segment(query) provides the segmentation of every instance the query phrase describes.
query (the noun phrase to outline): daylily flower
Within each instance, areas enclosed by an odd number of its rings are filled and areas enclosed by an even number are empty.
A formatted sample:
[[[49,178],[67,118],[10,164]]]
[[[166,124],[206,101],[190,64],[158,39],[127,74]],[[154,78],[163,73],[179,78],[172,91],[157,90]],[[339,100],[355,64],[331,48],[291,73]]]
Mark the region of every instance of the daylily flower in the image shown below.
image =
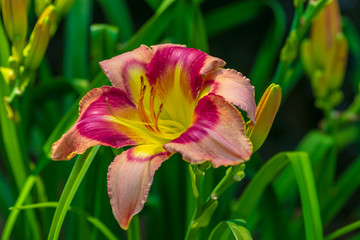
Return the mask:
[[[114,215],[122,228],[127,229],[132,217],[142,209],[146,201],[155,171],[175,152],[181,153],[184,159],[193,164],[209,161],[215,167],[241,164],[250,158],[252,151],[252,144],[245,134],[245,124],[240,112],[232,104],[247,112],[248,118],[254,122],[256,109],[254,97],[254,89],[247,78],[234,70],[221,68],[226,64],[223,60],[210,56],[199,50],[171,44],[164,44],[149,47],[143,45],[132,51],[101,62],[100,64],[113,86],[105,86],[91,90],[80,102],[79,117],[74,126],[53,145],[51,157],[55,160],[71,159],[74,155],[84,153],[87,148],[99,144],[116,148],[127,146],[135,146],[117,156],[110,166],[108,172],[108,191]]]

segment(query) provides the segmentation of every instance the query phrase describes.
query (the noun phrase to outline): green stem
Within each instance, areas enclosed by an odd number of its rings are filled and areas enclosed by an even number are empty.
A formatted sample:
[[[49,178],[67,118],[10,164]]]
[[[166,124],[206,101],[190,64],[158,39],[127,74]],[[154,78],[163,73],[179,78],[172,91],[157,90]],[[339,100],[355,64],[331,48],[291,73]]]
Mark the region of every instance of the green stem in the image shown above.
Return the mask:
[[[196,234],[201,227],[206,227],[208,224],[213,214],[217,207],[218,203],[217,199],[223,192],[233,184],[242,180],[245,175],[243,171],[246,165],[242,164],[234,167],[231,167],[227,170],[225,175],[219,183],[213,190],[204,203],[202,196],[197,196],[196,194],[197,192],[202,194],[202,184],[204,176],[204,172],[200,171],[201,172],[194,171],[190,166],[190,174],[193,178],[193,190],[195,197],[197,200],[197,206],[194,213],[189,225],[185,239],[189,240],[196,238]],[[199,166],[198,169],[202,169]]]
[[[69,208],[71,202],[74,196],[77,191],[80,184],[83,179],[97,152],[100,146],[96,146],[89,150],[78,158],[68,179],[60,198],[58,207],[56,209],[50,229],[48,237],[49,240],[56,240],[59,238],[59,234],[66,214]]]
[[[139,215],[135,215],[132,220],[130,224],[128,231],[127,229],[127,234],[128,240],[140,240],[140,228],[139,219]]]
[[[284,51],[291,51],[297,53],[300,43],[304,37],[312,21],[316,16],[325,6],[328,0],[320,0],[314,3],[310,2],[307,7],[303,14],[303,7],[300,3],[296,8],[295,16],[290,30],[287,39],[290,39],[291,34],[296,34],[296,44],[294,44],[294,47],[289,50],[285,49],[289,47],[288,40],[285,44],[282,49],[282,56]],[[281,85],[288,74],[290,68],[292,64],[295,59],[291,59],[280,57],[279,63],[275,72],[273,82]]]

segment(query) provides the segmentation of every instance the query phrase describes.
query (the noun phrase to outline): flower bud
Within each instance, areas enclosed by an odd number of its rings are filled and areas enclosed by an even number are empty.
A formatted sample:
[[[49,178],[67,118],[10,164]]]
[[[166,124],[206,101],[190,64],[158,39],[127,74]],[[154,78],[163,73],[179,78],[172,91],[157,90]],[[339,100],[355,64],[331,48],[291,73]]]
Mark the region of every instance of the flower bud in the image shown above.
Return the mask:
[[[326,105],[336,106],[342,99],[334,96],[339,94],[339,90],[342,84],[344,77],[348,52],[348,43],[341,31],[341,21],[339,7],[337,1],[333,0],[326,7],[314,20],[312,25],[310,39],[303,41],[301,48],[301,54],[302,60],[306,73],[308,74],[311,81],[315,97]]]
[[[31,70],[35,70],[39,65],[45,53],[50,37],[50,30],[53,23],[55,19],[55,9],[53,5],[49,5],[43,12],[39,18],[36,24],[30,37],[30,41],[24,50],[24,63],[23,65],[27,68]]]
[[[266,90],[257,106],[255,117],[255,125],[251,120],[247,124],[248,128],[247,130],[247,134],[251,141],[253,145],[253,152],[257,151],[262,145],[266,138],[270,130],[278,110],[281,102],[281,98],[282,94],[281,88],[279,85],[271,84]]]
[[[13,52],[15,58],[19,61],[23,58],[21,54],[24,47],[28,29],[28,25],[27,12],[26,5],[24,0],[2,0],[2,10],[4,25],[8,36],[12,44]]]

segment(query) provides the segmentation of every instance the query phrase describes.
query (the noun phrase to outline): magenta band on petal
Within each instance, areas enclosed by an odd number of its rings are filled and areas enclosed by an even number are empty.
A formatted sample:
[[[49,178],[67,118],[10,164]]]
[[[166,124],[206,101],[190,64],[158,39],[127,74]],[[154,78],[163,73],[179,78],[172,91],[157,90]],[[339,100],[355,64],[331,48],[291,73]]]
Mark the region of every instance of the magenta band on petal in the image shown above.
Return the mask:
[[[153,85],[158,81],[160,82],[158,88],[162,89],[162,92],[166,92],[167,89],[180,88],[186,97],[189,92],[194,100],[195,99],[203,83],[203,79],[200,71],[204,64],[206,58],[206,54],[196,49],[180,47],[163,47],[154,52],[154,56],[148,66],[146,75],[148,78],[151,85]],[[179,86],[174,86],[174,79],[178,78],[174,74],[181,74]]]
[[[178,138],[164,145],[164,149],[172,153],[177,152],[181,153],[184,159],[192,163],[200,163],[208,160],[213,163],[214,167],[232,165],[236,165],[246,161],[250,158],[252,151],[252,146],[250,141],[245,134],[245,123],[239,111],[221,97],[213,94],[210,94],[200,99],[195,109],[195,118],[191,126]]]
[[[79,117],[74,126],[55,143],[52,148],[52,158],[56,160],[68,159],[72,158],[75,154],[81,154],[88,148],[95,145],[102,145],[111,146],[117,148],[124,146],[137,144],[142,141],[141,132],[137,132],[130,128],[121,124],[115,117],[125,117],[129,119],[137,117],[137,109],[133,102],[129,100],[124,92],[120,89],[108,86],[103,87],[91,90],[80,102]]]
[[[210,92],[223,97],[229,102],[243,110],[247,112],[249,119],[255,122],[256,105],[254,97],[254,88],[251,84],[249,79],[245,77],[240,73],[234,70],[230,69],[219,69],[205,76],[205,81],[212,81]]]
[[[162,162],[169,158],[169,154],[163,151],[153,155],[143,156],[136,153],[138,146],[124,152],[116,157],[109,167],[108,172],[108,192],[113,213],[119,224],[123,229],[127,229],[132,218],[136,214],[141,211],[147,199],[155,171],[159,168]]]

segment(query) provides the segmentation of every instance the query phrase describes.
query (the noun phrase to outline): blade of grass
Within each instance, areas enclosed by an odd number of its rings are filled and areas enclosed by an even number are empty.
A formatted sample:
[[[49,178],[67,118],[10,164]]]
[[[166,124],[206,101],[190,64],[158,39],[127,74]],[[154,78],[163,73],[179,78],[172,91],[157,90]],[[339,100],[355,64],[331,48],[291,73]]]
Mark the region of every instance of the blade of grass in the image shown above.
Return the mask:
[[[9,44],[6,37],[2,22],[0,17],[0,47],[1,45],[0,54],[0,66],[8,66],[8,58],[10,54],[10,49]]]
[[[246,188],[239,199],[235,203],[232,207],[232,213],[230,218],[236,218],[240,217],[246,219],[250,214],[257,204],[264,190],[270,182],[272,182],[277,175],[283,168],[289,164],[288,152],[284,152],[276,155],[266,162],[263,166],[257,173]]]
[[[291,163],[298,185],[304,214],[304,220],[307,239],[322,239],[322,228],[319,208],[314,180],[309,158],[307,154],[303,152],[283,152],[276,155],[268,161],[265,164],[258,172],[244,191],[240,198],[232,207],[232,213],[231,218],[241,217],[245,219],[248,217],[257,204],[266,186],[273,181],[279,172],[284,169],[285,166]]]
[[[64,75],[69,81],[73,78],[86,78],[88,75],[88,46],[88,33],[89,31],[93,0],[77,0],[70,11],[66,18],[65,25],[65,34],[64,61]]]
[[[118,27],[119,31],[119,36],[121,41],[125,41],[129,39],[133,34],[134,30],[134,26],[133,22],[131,18],[130,11],[126,3],[126,1],[122,0],[97,0],[98,4],[99,3],[102,8],[109,23],[114,25]]]
[[[274,20],[265,36],[264,40],[258,53],[251,72],[250,77],[252,83],[255,87],[256,93],[255,95],[259,100],[267,86],[265,85],[269,84],[270,74],[275,66],[276,60],[285,34],[286,22],[286,17],[285,12],[281,5],[278,1],[268,1],[266,4],[272,11],[274,15]]]
[[[100,146],[96,146],[90,149],[76,160],[76,162],[64,188],[59,201],[59,204],[56,209],[51,225],[50,231],[48,237],[49,240],[58,239],[59,235],[64,219],[69,207],[72,200],[82,180],[85,175],[97,152]]]
[[[330,222],[336,215],[339,211],[341,209],[360,186],[360,178],[358,177],[360,169],[360,157],[358,157],[343,173],[339,178],[334,187],[331,193],[327,197],[324,202],[322,206],[322,212],[325,225]]]
[[[317,178],[317,183],[326,183],[325,179],[323,179],[324,174],[324,166],[326,166],[326,161],[328,161],[328,157],[332,148],[333,148],[335,143],[333,138],[319,131],[312,131],[307,134],[297,146],[296,150],[299,151],[307,152],[311,159],[314,170],[314,174]],[[288,169],[284,169],[274,182],[274,185],[277,195],[281,202],[284,202],[290,199],[294,200],[298,195],[296,191],[296,184],[294,176],[292,171],[289,167]]]
[[[206,28],[206,33],[207,31],[209,37],[217,35],[235,26],[250,20],[258,15],[265,1],[259,0],[258,1],[246,0],[247,1],[236,2],[228,4],[222,7],[216,9],[206,14],[204,20]]]
[[[203,15],[199,6],[194,6],[193,13],[193,22],[190,26],[191,28],[191,33],[189,46],[191,46],[194,48],[200,49],[205,52],[209,52],[208,42],[204,20]]]
[[[1,208],[5,214],[5,210],[7,211],[9,206],[14,202],[14,197],[11,190],[11,187],[8,182],[6,178],[2,172],[0,170],[0,187],[1,191],[0,198],[0,204]]]
[[[329,240],[338,238],[348,233],[360,228],[360,220],[346,226],[339,229],[325,237],[324,240]]]
[[[7,112],[5,106],[4,97],[8,95],[8,87],[0,73],[0,116],[1,132],[6,152],[8,159],[8,163],[11,169],[11,174],[13,175],[18,191],[21,191],[22,187],[25,181],[28,169],[29,171],[28,159],[26,159],[20,146],[17,129],[15,122],[7,117]],[[28,225],[31,229],[33,234],[33,239],[40,239],[40,233],[36,218],[35,213],[30,211],[25,214]],[[30,197],[28,201],[31,201]]]
[[[92,24],[90,28],[90,69],[92,79],[99,71],[99,62],[105,59],[111,58],[114,55],[118,38],[121,31],[116,27],[104,24]]]
[[[350,19],[343,17],[345,18],[342,18],[343,31],[347,39],[349,46],[349,50],[351,53],[354,59],[353,58],[353,63],[354,63],[349,75],[351,76],[352,84],[353,88],[356,93],[359,91],[360,75],[360,69],[355,66],[359,66],[360,62],[360,35],[358,30],[354,24],[350,21]]]
[[[49,159],[42,157],[41,159],[34,170],[29,174],[23,185],[19,195],[15,203],[15,207],[23,205],[28,197],[29,194],[35,183],[39,173],[41,172],[48,163]],[[20,212],[20,210],[16,209],[11,211],[7,219],[3,230],[1,239],[4,240],[10,239],[9,238],[11,234],[15,223]]]
[[[320,209],[318,201],[315,183],[311,165],[310,160],[306,153],[289,153],[288,156],[290,160],[295,176],[298,186],[301,200],[304,219],[305,229],[306,235],[306,239],[311,240],[323,239],[323,235],[322,224],[320,213]]]
[[[91,223],[102,233],[109,239],[113,240],[117,240],[118,239],[104,223],[97,218],[92,216],[88,213],[79,208],[69,206],[69,211],[72,212],[76,213]],[[16,206],[9,208],[12,210],[23,210],[39,208],[56,208],[60,204],[57,202],[41,202],[43,203],[32,204],[20,206],[14,207]]]

